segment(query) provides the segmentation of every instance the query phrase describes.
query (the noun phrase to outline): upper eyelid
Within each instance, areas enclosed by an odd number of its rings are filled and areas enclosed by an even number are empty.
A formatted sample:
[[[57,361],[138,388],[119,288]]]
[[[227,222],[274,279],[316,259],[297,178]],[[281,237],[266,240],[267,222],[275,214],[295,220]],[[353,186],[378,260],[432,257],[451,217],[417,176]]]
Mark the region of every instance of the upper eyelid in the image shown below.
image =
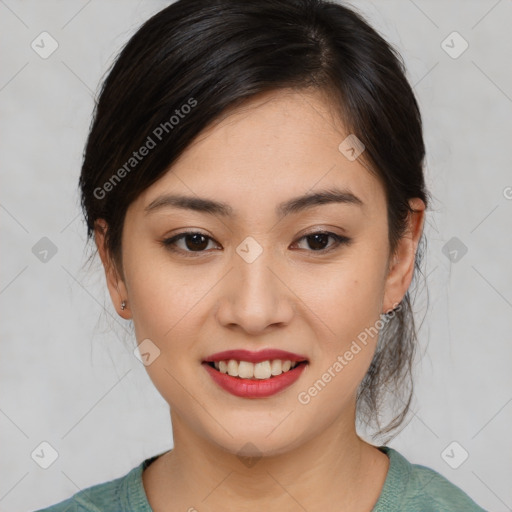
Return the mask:
[[[344,233],[337,233],[331,230],[334,228],[326,227],[325,228],[319,227],[313,227],[310,231],[303,233],[299,238],[315,234],[325,233],[323,234],[330,234],[344,238],[349,238],[344,232],[345,230],[342,228],[338,228]],[[217,241],[207,233],[202,231],[201,228],[184,228],[186,231],[176,233],[164,238],[166,239],[170,239],[184,235],[191,234],[200,234],[211,239]]]

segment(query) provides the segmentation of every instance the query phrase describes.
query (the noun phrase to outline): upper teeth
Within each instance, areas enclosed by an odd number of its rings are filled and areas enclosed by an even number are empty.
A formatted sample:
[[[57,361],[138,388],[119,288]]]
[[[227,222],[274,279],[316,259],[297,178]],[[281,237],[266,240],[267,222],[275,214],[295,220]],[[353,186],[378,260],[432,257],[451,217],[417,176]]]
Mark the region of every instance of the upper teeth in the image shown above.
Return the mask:
[[[253,378],[260,379],[266,379],[272,376],[277,376],[295,367],[299,363],[288,360],[268,360],[256,363],[231,359],[232,360],[215,362],[214,363],[215,368],[221,372],[229,374],[231,376],[249,379]]]

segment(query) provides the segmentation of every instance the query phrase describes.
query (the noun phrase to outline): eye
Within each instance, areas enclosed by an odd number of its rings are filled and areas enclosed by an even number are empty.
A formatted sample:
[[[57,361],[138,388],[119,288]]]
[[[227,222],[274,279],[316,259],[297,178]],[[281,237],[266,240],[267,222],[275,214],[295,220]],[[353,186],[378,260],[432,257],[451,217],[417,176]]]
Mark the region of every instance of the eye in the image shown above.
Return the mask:
[[[336,248],[342,244],[349,244],[351,240],[344,236],[339,235],[335,233],[323,231],[308,234],[299,239],[299,242],[305,240],[310,249],[314,252],[327,252]],[[329,239],[335,240],[329,246]]]
[[[163,239],[162,244],[169,249],[177,252],[179,251],[187,253],[196,252],[204,252],[208,247],[210,242],[213,242],[213,239],[206,235],[200,232],[184,232],[164,240]]]

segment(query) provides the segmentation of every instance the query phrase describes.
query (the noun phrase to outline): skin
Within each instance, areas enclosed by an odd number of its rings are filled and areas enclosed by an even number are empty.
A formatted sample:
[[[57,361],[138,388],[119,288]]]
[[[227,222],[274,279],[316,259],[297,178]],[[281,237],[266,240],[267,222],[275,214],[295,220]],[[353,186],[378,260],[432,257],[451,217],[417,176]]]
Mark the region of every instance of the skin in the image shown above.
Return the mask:
[[[393,256],[389,251],[385,191],[360,158],[350,162],[337,148],[349,133],[333,115],[326,98],[319,91],[285,91],[260,94],[201,133],[166,174],[129,205],[122,235],[122,268],[116,267],[104,247],[105,221],[97,222],[96,241],[104,266],[111,298],[120,317],[133,320],[138,344],[148,337],[161,353],[147,368],[150,378],[170,407],[175,448],[158,458],[142,475],[149,502],[155,512],[179,510],[226,510],[249,511],[370,511],[379,497],[390,464],[386,455],[357,436],[355,428],[356,391],[372,360],[378,336],[369,337],[367,345],[306,405],[298,402],[298,394],[308,389],[346,351],[357,336],[400,302],[410,285],[418,242],[423,228],[425,204],[419,199],[412,199],[408,230]],[[219,388],[200,364],[203,359],[216,352],[235,348],[254,350],[277,348],[305,355],[310,362],[297,382],[282,392],[263,400],[236,397]],[[363,206],[339,203],[321,205],[278,219],[274,210],[278,202],[331,187],[347,188],[362,200]],[[236,216],[226,217],[168,207],[145,213],[146,206],[166,192],[203,197],[228,203]],[[186,230],[199,231],[212,238],[204,252],[173,253],[160,242]],[[335,239],[323,239],[329,251],[314,251],[315,244],[303,236],[325,230],[351,238],[351,244],[336,246]],[[254,262],[248,263],[234,250],[248,235],[255,239],[264,251]],[[239,455],[257,456],[251,468],[244,464]],[[188,250],[183,238],[177,248]],[[127,309],[120,310],[121,301],[127,300]]]

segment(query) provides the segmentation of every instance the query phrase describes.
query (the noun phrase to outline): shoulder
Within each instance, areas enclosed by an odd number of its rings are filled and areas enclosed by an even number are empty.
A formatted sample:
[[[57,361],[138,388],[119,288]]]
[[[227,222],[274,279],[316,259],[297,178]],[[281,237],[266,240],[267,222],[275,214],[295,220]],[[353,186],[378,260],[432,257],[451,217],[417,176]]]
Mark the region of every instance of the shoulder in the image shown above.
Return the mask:
[[[141,494],[141,477],[143,469],[151,459],[147,459],[140,464],[125,475],[116,479],[89,487],[78,492],[69,498],[46,508],[34,512],[120,512],[126,510],[133,510],[132,505],[139,505],[142,499]],[[141,512],[146,509],[140,508]]]
[[[434,470],[425,466],[411,463],[397,451],[388,447],[379,447],[390,457],[390,465],[384,488],[377,504],[385,506],[393,505],[392,510],[402,510],[410,512],[451,512],[455,511],[474,512],[486,512],[478,505],[461,489],[452,483],[446,478]],[[375,512],[390,509],[376,507]]]

